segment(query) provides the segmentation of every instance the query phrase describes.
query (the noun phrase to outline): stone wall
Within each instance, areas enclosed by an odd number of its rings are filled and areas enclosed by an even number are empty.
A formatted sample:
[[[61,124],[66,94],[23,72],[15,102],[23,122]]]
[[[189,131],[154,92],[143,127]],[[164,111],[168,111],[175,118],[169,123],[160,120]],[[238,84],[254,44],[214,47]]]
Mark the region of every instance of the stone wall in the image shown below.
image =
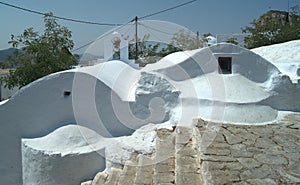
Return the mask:
[[[133,153],[132,159],[126,162],[122,169],[110,169],[104,172],[99,172],[93,180],[81,184],[84,185],[100,185],[104,184],[119,185],[162,185],[188,185],[186,184],[200,185],[204,184],[211,185],[227,184],[238,185],[245,185],[300,184],[300,115],[293,114],[278,122],[270,124],[260,125],[243,125],[223,124],[207,122],[200,119],[196,120],[193,127],[177,127],[173,130],[161,129],[157,130],[156,150],[152,155],[148,156]]]

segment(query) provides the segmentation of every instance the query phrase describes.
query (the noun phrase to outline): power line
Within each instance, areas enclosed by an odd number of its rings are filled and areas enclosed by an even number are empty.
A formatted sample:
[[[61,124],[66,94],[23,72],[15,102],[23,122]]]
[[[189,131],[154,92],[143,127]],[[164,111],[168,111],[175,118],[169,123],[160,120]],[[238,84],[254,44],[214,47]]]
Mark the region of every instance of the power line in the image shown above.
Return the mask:
[[[188,1],[188,2],[177,5],[170,8],[165,9],[157,12],[146,15],[138,18],[139,20],[142,19],[143,19],[156,15],[172,10],[186,5],[194,2],[198,0],[190,0],[192,1]],[[73,52],[81,49],[87,46],[100,39],[101,38],[97,38],[96,40],[88,42],[88,43],[81,46],[71,51]],[[122,27],[130,23],[134,22],[136,18],[133,19],[127,23],[126,24],[122,24],[121,27]],[[164,32],[162,33],[169,34],[165,32]],[[144,25],[143,25],[143,26],[147,27]],[[149,27],[148,27],[148,28],[152,29]],[[160,32],[162,32],[161,30]]]
[[[139,20],[142,19],[143,19],[156,15],[172,10],[186,5],[194,2],[198,0],[190,0],[192,1],[188,1],[188,2],[177,5],[170,8],[165,9],[157,12],[146,15],[138,18]],[[103,37],[101,37],[89,42],[88,43],[81,46],[71,51],[73,52],[77,51],[87,46],[100,39],[109,34],[110,33],[103,35],[101,36]],[[112,31],[116,31],[116,30],[121,28],[126,25],[135,21],[135,19],[133,19],[127,23],[120,25],[120,27],[115,30]],[[167,34],[169,33],[163,32],[166,34]],[[160,32],[162,32],[161,30]]]
[[[168,35],[172,36],[175,34],[171,33],[170,33],[163,31],[160,30],[146,25],[142,23],[140,23],[140,25],[152,30],[162,33]]]
[[[51,15],[51,17],[58,19],[64,20],[67,21],[75,22],[79,23],[88,24],[104,26],[119,26],[123,24],[106,23],[102,23],[87,21],[75,19],[68,18],[59,16]],[[6,3],[0,1],[0,4],[13,8],[28,12],[36,14],[45,16],[46,15],[48,14],[44,13],[29,9],[14,5]]]
[[[138,18],[141,19],[147,18],[149,17],[163,13],[177,8],[181,7],[194,2],[198,0],[192,0],[190,1],[189,1],[185,3],[180,4],[173,7],[162,10],[154,13],[152,13]]]
[[[96,39],[85,44],[72,50],[72,52],[78,51],[79,50],[87,46],[88,46],[96,41],[101,39],[106,36],[116,31],[117,31],[127,25],[133,22],[131,21],[130,21],[126,23],[124,24],[123,24],[115,29],[111,30],[105,34],[103,35],[102,35]]]
[[[71,52],[74,52],[86,47],[87,46],[88,46],[97,40],[99,39],[97,39],[92,41],[91,41],[77,48],[72,50]]]
[[[103,23],[87,21],[69,18],[59,16],[51,15],[50,16],[57,19],[58,19],[80,23],[96,25],[105,26],[121,26],[115,30],[117,30],[130,23],[134,21],[135,19],[132,20],[127,23],[123,24],[111,23]],[[173,7],[169,8],[153,13],[137,18],[139,19],[143,19],[156,15],[172,10],[186,5],[194,2],[198,0],[192,0],[185,3],[180,4]],[[3,2],[0,1],[0,4],[13,8],[28,12],[44,16],[48,14],[22,7],[18,6]],[[73,52],[81,49],[91,44],[100,38],[97,38],[97,39],[81,46],[73,50]]]

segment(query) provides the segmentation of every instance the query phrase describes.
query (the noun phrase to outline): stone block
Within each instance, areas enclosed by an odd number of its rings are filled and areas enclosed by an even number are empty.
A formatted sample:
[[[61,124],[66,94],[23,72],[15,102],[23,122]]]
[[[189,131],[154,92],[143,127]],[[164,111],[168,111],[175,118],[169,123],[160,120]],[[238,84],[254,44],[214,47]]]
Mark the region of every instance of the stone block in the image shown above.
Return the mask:
[[[156,130],[157,136],[158,138],[156,139],[163,140],[164,140],[171,136],[173,134],[173,130],[168,129],[164,128],[163,128]]]
[[[180,126],[176,127],[176,144],[185,144],[189,142],[192,138],[192,128],[190,127],[185,127],[181,126],[179,127]]]
[[[188,173],[181,173],[176,176],[176,183],[174,184],[181,185],[202,185],[203,183],[202,184],[202,179],[200,174]]]
[[[274,176],[274,172],[275,173],[270,167],[266,165],[262,165],[262,166],[245,171],[240,174],[241,180],[254,179],[259,179],[268,178],[270,176]]]
[[[238,181],[240,180],[239,173],[240,173],[239,171],[235,171],[231,170],[232,171],[224,170],[213,170],[209,172],[211,175],[211,177],[213,184],[231,184],[233,182]]]
[[[175,182],[175,174],[174,172],[172,173],[155,173],[153,180],[154,184],[169,183]]]
[[[159,173],[163,173],[174,172],[175,170],[175,165],[173,164],[163,164],[157,163],[159,164],[156,164],[154,168],[155,172]]]
[[[105,183],[108,177],[108,173],[104,172],[100,172],[96,174],[92,182],[92,185],[100,185]]]
[[[256,154],[258,155],[254,155],[254,158],[259,162],[263,164],[277,165],[281,165],[284,164],[284,165],[288,164],[288,160],[285,157],[277,155],[261,154]]]
[[[203,161],[208,161],[223,162],[236,162],[237,160],[237,159],[230,156],[224,156],[208,155],[200,154],[200,160]]]
[[[276,143],[270,139],[266,137],[261,137],[263,138],[259,138],[256,140],[255,147],[259,148],[268,149],[268,148],[276,145]]]
[[[201,167],[202,167],[202,171],[220,170],[240,170],[244,167],[238,162],[217,162],[207,161],[203,161]]]
[[[247,169],[251,169],[259,167],[261,164],[262,163],[260,163],[254,159],[252,158],[237,158],[237,159],[241,164],[241,165]]]
[[[201,151],[201,153],[210,155],[214,155],[225,156],[229,155],[231,152],[230,150],[225,148],[210,147],[205,150]]]
[[[134,162],[128,161],[130,162],[126,162],[124,167],[123,170],[123,171],[120,177],[119,184],[117,185],[125,185],[134,184],[134,181],[137,169],[137,164]]]
[[[141,154],[137,156],[138,162],[136,177],[134,183],[136,185],[152,185],[153,183],[154,165],[153,167],[154,160],[150,157]]]
[[[226,130],[225,129],[223,133],[226,139],[226,142],[231,145],[233,144],[242,143],[245,139],[242,138],[238,136],[233,134]]]
[[[250,151],[235,150],[231,150],[231,156],[236,157],[234,158],[243,157],[253,157],[253,153],[249,152]]]
[[[247,182],[252,185],[275,185],[279,184],[277,183],[272,179],[267,178],[265,179],[250,179],[245,182]]]
[[[122,172],[122,170],[117,168],[111,168],[111,171],[110,169],[109,174],[107,179],[105,183],[103,184],[106,185],[115,185],[119,183],[120,176]]]

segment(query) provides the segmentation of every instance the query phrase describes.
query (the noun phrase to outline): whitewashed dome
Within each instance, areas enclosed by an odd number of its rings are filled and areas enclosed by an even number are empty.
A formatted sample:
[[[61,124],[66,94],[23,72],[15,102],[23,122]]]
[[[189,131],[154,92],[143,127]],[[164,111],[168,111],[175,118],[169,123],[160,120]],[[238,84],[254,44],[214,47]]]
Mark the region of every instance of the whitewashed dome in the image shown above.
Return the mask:
[[[208,36],[207,38],[206,36],[207,42],[207,43],[209,46],[212,45],[217,44],[217,39],[213,36]]]

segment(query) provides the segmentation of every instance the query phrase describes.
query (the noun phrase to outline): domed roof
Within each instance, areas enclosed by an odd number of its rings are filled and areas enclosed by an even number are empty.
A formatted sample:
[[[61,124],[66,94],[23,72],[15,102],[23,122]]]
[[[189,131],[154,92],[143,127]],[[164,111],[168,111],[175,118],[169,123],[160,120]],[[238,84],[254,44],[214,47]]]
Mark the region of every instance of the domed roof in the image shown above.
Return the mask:
[[[84,153],[89,152],[93,150],[98,149],[105,147],[105,143],[108,143],[108,139],[102,137],[94,131],[88,128],[78,125],[74,125],[70,124],[72,125],[67,125],[59,128],[55,130],[49,134],[43,137],[38,138],[26,139],[22,139],[24,143],[28,146],[37,150],[42,150],[48,153],[60,153],[64,155],[71,153]]]

